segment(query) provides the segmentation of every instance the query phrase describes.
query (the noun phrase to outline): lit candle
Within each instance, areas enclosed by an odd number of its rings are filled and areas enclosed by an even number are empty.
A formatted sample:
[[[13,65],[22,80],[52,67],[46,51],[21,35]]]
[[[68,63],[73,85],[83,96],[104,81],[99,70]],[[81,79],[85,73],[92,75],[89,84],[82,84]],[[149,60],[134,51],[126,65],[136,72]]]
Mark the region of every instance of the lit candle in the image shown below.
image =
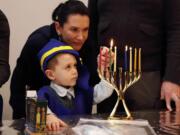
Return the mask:
[[[136,71],[137,67],[136,69],[137,65],[136,67],[137,63],[137,49],[135,47],[134,52],[134,72],[136,72]]]
[[[114,56],[115,54],[114,59],[114,72],[116,72],[117,60],[117,47],[115,46],[114,48],[115,52]]]
[[[126,44],[125,48],[124,57],[124,70],[127,71],[127,56],[128,46]]]
[[[110,66],[109,64],[110,68],[110,74],[112,71],[111,65],[112,63],[112,57],[111,59],[112,53],[111,55],[114,42],[112,38],[110,41],[110,49],[109,53],[110,61]]]
[[[112,38],[110,41],[110,47],[111,51],[114,44],[114,40]]]
[[[141,73],[141,48],[139,48],[138,59],[138,72]]]
[[[130,50],[129,53],[130,53],[129,56],[129,72],[132,73],[132,47],[130,47],[129,50]]]

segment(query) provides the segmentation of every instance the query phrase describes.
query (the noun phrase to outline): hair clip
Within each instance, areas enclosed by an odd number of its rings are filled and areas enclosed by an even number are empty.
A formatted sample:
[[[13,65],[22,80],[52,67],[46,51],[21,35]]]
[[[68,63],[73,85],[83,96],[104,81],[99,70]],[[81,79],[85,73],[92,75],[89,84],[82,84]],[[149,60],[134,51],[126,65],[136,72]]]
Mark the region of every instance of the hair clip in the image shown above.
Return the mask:
[[[56,21],[58,20],[58,16],[55,17]]]

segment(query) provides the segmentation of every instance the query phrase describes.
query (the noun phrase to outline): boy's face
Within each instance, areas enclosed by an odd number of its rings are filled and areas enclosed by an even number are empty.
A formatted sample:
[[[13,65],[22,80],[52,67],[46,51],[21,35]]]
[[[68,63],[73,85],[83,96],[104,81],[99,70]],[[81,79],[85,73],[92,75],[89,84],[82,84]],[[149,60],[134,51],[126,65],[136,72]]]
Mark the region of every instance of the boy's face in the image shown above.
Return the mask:
[[[55,65],[53,69],[48,69],[46,72],[46,76],[47,74],[48,78],[55,82],[57,84],[62,86],[73,87],[76,83],[78,77],[77,66],[76,68],[77,64],[76,58],[73,55],[69,54],[60,54],[55,58],[57,59],[57,63]],[[47,73],[49,70],[50,74],[48,75]]]
[[[73,15],[69,15],[66,22],[65,22],[63,26],[61,26],[57,21],[55,24],[56,28],[57,29],[55,30],[60,32],[63,39],[67,44],[72,46],[76,51],[79,51],[82,47],[85,41],[87,40],[89,27],[89,17],[85,15],[75,14],[71,14]]]

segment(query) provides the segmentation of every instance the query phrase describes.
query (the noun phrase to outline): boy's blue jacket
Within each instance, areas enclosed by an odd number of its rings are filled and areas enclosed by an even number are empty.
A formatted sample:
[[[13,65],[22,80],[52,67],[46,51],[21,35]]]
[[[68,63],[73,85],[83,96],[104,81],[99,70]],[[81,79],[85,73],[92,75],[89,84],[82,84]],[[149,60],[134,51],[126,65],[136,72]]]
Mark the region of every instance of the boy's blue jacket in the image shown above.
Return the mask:
[[[89,75],[88,71],[86,67],[82,65],[81,64],[78,68],[79,76],[76,86],[74,87],[75,91],[75,98],[70,100],[66,97],[61,97],[49,86],[45,86],[41,88],[38,92],[38,98],[40,99],[44,99],[48,100],[48,106],[54,114],[55,113],[58,117],[62,117],[64,115],[74,115],[87,114],[91,114],[93,101],[93,88],[89,86],[88,82],[89,80]]]

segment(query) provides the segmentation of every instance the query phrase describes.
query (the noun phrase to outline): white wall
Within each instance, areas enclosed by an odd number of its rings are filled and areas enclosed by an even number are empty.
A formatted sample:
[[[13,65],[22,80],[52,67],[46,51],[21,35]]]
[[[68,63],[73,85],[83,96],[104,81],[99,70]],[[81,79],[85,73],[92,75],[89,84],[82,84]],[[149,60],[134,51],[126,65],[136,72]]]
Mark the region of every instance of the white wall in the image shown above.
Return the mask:
[[[6,15],[9,21],[11,34],[10,39],[10,60],[9,58],[11,69],[11,74],[16,64],[16,60],[19,55],[24,44],[29,34],[37,28],[41,26],[46,25],[51,23],[51,14],[54,8],[61,2],[66,1],[64,0],[0,0],[0,8]],[[10,90],[9,86],[10,82],[10,78],[9,81],[0,89],[0,93],[2,94],[4,102],[3,117],[3,119],[11,119],[12,113],[11,107],[9,105],[9,94]],[[86,4],[87,4],[87,0],[80,0],[82,1]]]

